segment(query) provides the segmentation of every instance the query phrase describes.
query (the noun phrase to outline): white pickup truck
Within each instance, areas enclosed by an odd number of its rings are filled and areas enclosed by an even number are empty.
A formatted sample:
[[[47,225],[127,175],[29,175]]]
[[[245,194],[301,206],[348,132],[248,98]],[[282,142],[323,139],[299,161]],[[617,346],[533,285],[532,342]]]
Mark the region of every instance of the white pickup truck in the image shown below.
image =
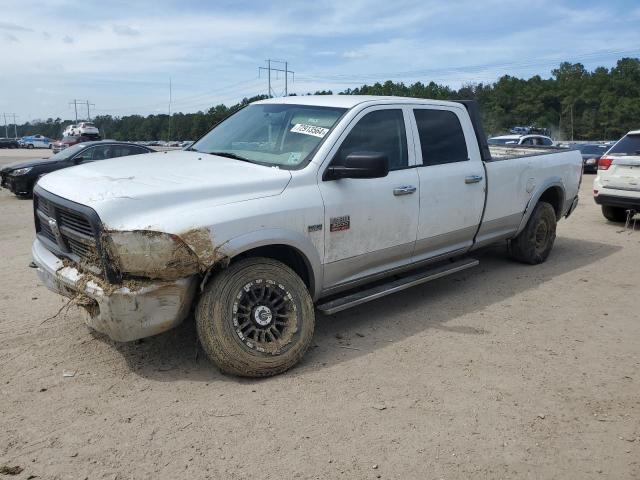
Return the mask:
[[[126,157],[65,169],[40,178],[34,193],[36,235],[31,252],[41,280],[52,290],[71,298],[86,311],[86,324],[118,341],[129,341],[168,330],[184,320],[193,309],[202,348],[224,372],[247,376],[266,376],[282,372],[297,363],[310,345],[316,312],[333,313],[478,264],[469,254],[489,244],[506,243],[514,259],[533,265],[545,261],[554,243],[557,221],[575,210],[583,166],[579,152],[550,148],[517,150],[518,156],[510,155],[507,147],[492,158],[473,102],[452,102],[390,97],[342,96],[307,96],[272,99],[253,103],[219,124],[187,150]]]

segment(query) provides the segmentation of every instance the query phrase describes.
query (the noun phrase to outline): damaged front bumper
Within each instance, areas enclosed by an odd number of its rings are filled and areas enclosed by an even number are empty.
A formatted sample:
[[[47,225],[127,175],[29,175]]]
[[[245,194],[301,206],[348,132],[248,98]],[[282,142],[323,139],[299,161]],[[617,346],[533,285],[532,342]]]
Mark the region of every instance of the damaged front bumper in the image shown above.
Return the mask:
[[[189,313],[198,283],[197,278],[193,276],[172,281],[137,281],[133,284],[107,286],[96,277],[90,274],[81,272],[73,266],[64,264],[62,260],[47,249],[41,241],[36,238],[32,247],[32,254],[39,278],[50,290],[70,298],[78,298],[85,314],[85,321],[88,326],[107,335],[114,340],[124,342],[158,334],[173,328],[184,320]]]

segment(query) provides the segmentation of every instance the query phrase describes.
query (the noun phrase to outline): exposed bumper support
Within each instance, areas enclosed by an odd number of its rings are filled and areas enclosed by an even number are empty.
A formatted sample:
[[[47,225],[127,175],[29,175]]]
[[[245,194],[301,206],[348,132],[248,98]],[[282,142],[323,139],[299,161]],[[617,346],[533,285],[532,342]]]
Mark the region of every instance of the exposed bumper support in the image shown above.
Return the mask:
[[[85,310],[85,323],[92,328],[107,335],[114,340],[124,342],[158,334],[171,329],[183,321],[188,314],[198,283],[194,276],[173,281],[138,281],[135,287],[123,286],[112,290],[98,284],[94,279],[71,266],[65,266],[61,260],[46,248],[37,238],[32,245],[33,260],[36,265],[39,278],[50,290],[67,297],[81,297],[91,303]]]

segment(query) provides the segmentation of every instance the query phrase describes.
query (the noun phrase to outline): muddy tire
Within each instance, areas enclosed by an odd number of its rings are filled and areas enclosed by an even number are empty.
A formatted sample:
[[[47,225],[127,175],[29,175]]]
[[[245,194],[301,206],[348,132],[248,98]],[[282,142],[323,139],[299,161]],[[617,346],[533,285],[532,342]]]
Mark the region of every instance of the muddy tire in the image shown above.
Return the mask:
[[[531,264],[533,265],[543,263],[547,258],[552,249],[556,235],[556,213],[552,206],[546,202],[539,202],[535,207],[523,231],[515,238],[509,242],[509,252],[511,257],[519,262]]]
[[[273,259],[257,257],[244,259],[232,264],[226,269],[218,273],[206,287],[200,298],[195,314],[198,335],[203,348],[211,360],[225,373],[249,377],[265,377],[282,373],[298,363],[310,345],[314,330],[315,316],[312,299],[302,279],[286,265]]]
[[[615,207],[604,205],[601,206],[603,216],[609,221],[618,223],[625,222],[627,218],[627,214],[625,209],[620,207]]]

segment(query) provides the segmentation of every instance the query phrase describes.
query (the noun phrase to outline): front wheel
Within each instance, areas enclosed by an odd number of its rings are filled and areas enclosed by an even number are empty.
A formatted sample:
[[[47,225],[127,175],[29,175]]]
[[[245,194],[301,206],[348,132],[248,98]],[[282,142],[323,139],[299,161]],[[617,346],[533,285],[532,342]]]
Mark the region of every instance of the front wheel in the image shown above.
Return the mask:
[[[554,243],[556,235],[556,225],[557,223],[555,209],[547,202],[539,202],[535,207],[525,227],[520,234],[509,242],[509,253],[515,260],[533,265],[543,263],[547,258],[550,253]]]
[[[200,299],[195,313],[198,335],[203,348],[212,361],[225,373],[250,377],[267,377],[286,371],[297,363],[308,349],[314,332],[315,317],[312,299],[302,279],[286,265],[273,259],[256,257],[240,260],[219,273],[207,286]]]
[[[615,207],[604,205],[602,205],[602,213],[605,218],[610,221],[619,223],[621,222],[625,222],[627,218],[627,214],[625,209],[620,207]]]

